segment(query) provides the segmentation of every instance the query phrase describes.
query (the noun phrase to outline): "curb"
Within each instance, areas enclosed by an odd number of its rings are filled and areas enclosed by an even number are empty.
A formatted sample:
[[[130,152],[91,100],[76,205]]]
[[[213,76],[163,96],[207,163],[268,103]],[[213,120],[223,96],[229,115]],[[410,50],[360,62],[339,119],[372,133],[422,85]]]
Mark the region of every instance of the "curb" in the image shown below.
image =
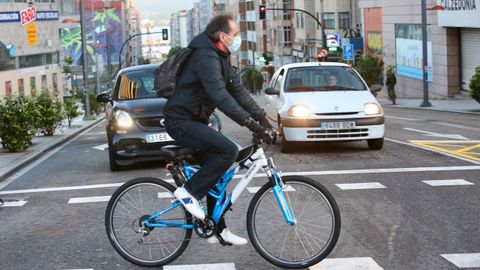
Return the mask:
[[[106,116],[104,115],[94,122],[82,127],[78,130],[60,139],[57,142],[33,155],[21,163],[8,170],[8,171],[0,175],[0,183],[4,181],[9,177],[20,170],[37,160],[47,153],[56,148],[64,144],[82,132],[106,119]]]
[[[463,114],[474,115],[480,115],[480,112],[476,112],[460,111],[444,109],[438,109],[430,107],[426,108],[419,107],[415,107],[400,105],[382,104],[381,103],[382,107],[393,108],[401,108],[414,109],[418,110],[431,111],[446,112]]]

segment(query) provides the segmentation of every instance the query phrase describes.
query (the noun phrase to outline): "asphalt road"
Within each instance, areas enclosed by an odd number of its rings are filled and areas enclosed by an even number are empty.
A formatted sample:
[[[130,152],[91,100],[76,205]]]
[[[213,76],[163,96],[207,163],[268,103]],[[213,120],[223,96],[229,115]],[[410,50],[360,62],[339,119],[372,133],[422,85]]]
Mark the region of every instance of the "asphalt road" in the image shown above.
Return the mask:
[[[386,110],[386,140],[384,148],[379,151],[369,150],[365,142],[305,144],[292,154],[282,154],[277,144],[268,149],[283,172],[301,172],[325,185],[333,194],[340,208],[342,219],[342,229],[338,243],[322,267],[311,269],[461,269],[462,263],[480,268],[480,209],[480,156],[478,147],[480,143],[480,122],[477,115],[469,115],[409,109],[392,109]],[[1,197],[9,202],[18,201],[21,206],[0,208],[0,269],[140,269],[121,258],[109,244],[104,227],[105,202],[69,204],[70,199],[74,198],[112,195],[115,187],[100,186],[104,184],[118,184],[133,178],[144,176],[168,178],[162,164],[157,162],[138,164],[125,171],[112,173],[108,170],[108,152],[93,148],[107,142],[103,122],[44,159],[8,180],[9,184],[0,191]],[[224,247],[212,245],[196,237],[190,243],[185,253],[172,264],[177,265],[189,265],[231,263],[219,267],[225,269],[234,265],[236,269],[277,269],[257,255],[251,244],[239,247]],[[248,205],[253,195],[246,190],[226,218],[232,231],[246,237],[245,217]],[[245,145],[250,141],[249,131],[223,118],[224,133]],[[343,190],[336,184],[377,183],[383,188]],[[466,181],[450,186],[433,186],[421,181],[462,179]],[[249,186],[262,186],[265,180],[256,177]],[[453,262],[446,259],[452,257],[447,254],[459,254]],[[191,265],[180,269],[194,269]],[[469,147],[463,153],[461,147]]]

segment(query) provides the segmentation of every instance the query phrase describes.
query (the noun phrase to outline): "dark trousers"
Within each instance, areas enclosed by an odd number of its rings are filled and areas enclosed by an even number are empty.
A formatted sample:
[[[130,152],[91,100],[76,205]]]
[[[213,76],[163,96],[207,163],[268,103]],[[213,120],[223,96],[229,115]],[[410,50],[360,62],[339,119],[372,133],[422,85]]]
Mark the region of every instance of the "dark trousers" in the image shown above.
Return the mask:
[[[185,186],[186,190],[197,199],[202,199],[215,184],[217,181],[236,160],[239,152],[237,146],[230,140],[218,132],[212,129],[205,124],[195,120],[188,120],[173,118],[167,118],[165,122],[166,130],[170,136],[176,140],[180,145],[192,148],[197,149],[201,152],[203,162],[201,168]]]
[[[230,140],[218,132],[210,128],[204,123],[194,120],[189,120],[173,118],[166,118],[165,125],[166,130],[171,137],[179,144],[183,146],[200,150],[201,169],[184,185],[185,189],[194,197],[199,200],[206,196],[209,190],[216,184],[218,180],[235,161],[238,156],[238,147]],[[207,200],[208,214],[212,215],[215,199],[208,196]],[[221,230],[225,227],[223,217],[218,224]]]

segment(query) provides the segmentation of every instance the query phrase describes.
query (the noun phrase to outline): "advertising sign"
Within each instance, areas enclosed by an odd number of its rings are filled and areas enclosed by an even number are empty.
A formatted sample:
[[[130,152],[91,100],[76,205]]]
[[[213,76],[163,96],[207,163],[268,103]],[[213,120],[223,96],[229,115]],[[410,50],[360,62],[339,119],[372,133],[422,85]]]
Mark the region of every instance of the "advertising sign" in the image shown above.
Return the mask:
[[[36,24],[31,23],[33,24],[29,24],[26,26],[27,40],[27,45],[30,46],[36,46],[37,44],[37,28]]]
[[[121,20],[122,16],[122,11],[120,5],[118,7],[107,9],[99,8],[92,11],[91,7],[87,6],[87,10],[85,13],[86,21],[93,22],[86,25],[85,29],[87,40],[87,44],[86,48],[88,53],[88,57],[94,58],[94,52],[96,51],[98,55],[100,64],[104,64],[108,63],[107,54],[107,44],[110,52],[110,60],[113,65],[118,64],[118,58],[120,49],[123,43],[123,33]],[[81,65],[81,57],[82,53],[81,42],[81,34],[80,27],[76,27],[72,28],[66,28],[61,30],[61,42],[67,57],[72,57],[73,61],[73,66]],[[93,40],[94,35],[96,40]]]
[[[36,14],[36,20],[39,21],[50,21],[59,20],[59,12],[57,11],[37,11]]]
[[[340,45],[340,38],[339,34],[328,34],[326,35],[327,41],[327,47],[339,47]]]
[[[444,10],[438,11],[438,25],[445,27],[463,27],[480,28],[480,20],[478,19],[480,16],[480,1],[472,0],[437,0],[437,5],[443,6]]]
[[[399,25],[396,25],[396,69],[399,76],[407,77],[420,80],[423,80],[423,71],[422,67],[423,63],[423,52],[421,32],[421,25],[410,25],[403,24]],[[428,81],[433,81],[432,60],[432,41],[427,41],[428,55],[427,63],[428,67]]]
[[[20,12],[0,12],[0,23],[18,22],[20,22]]]
[[[383,55],[382,19],[382,8],[365,8],[365,38],[366,36],[365,43],[365,49],[366,53],[369,53],[375,55]]]
[[[26,9],[25,9],[20,12],[21,22],[22,25],[25,25],[32,22],[36,20],[36,10],[33,6]]]

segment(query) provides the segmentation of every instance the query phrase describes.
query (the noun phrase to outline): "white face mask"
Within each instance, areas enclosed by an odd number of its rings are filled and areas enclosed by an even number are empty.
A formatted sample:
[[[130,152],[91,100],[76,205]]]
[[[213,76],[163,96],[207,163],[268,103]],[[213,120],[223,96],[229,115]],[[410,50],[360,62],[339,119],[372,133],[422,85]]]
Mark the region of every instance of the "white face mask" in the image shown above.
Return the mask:
[[[240,48],[242,41],[240,35],[234,38],[231,38],[227,33],[226,35],[232,40],[233,40],[232,46],[231,44],[228,49],[229,49],[230,53],[235,53]]]

